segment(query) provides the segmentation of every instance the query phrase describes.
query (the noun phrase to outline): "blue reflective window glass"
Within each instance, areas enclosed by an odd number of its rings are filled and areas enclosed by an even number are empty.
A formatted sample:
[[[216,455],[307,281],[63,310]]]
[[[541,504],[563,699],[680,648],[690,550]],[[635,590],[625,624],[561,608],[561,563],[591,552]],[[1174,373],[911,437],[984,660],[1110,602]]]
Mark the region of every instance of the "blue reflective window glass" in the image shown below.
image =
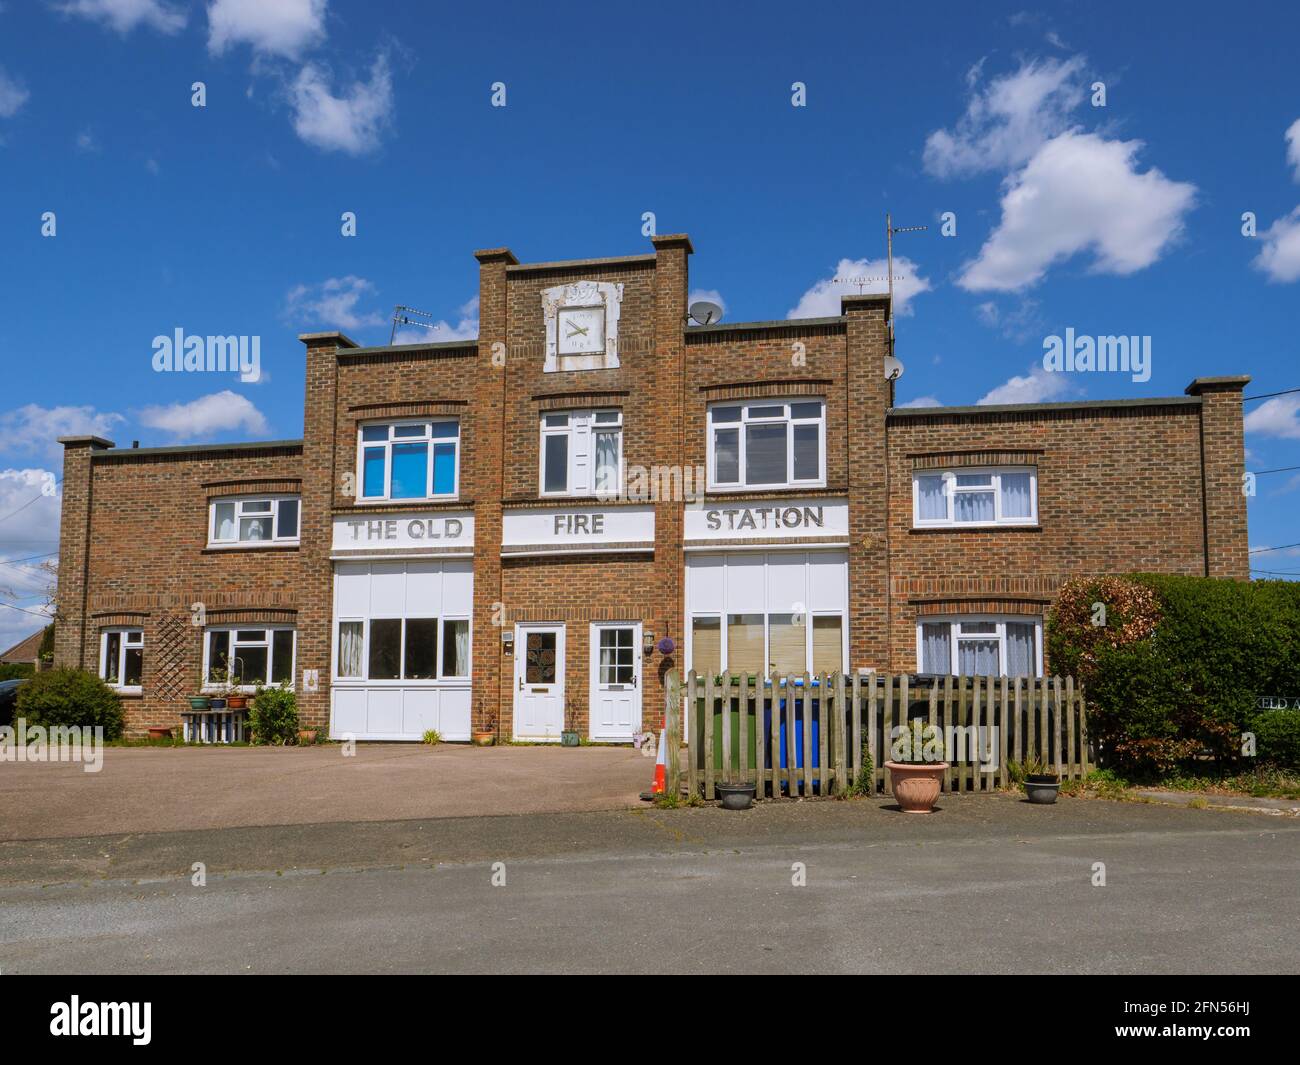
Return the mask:
[[[390,498],[424,498],[427,492],[428,445],[424,443],[418,444],[393,444],[392,449],[392,465]]]
[[[384,481],[385,469],[384,448],[366,448],[364,452],[363,473],[363,497],[382,497],[384,493]]]
[[[454,438],[458,436],[458,424],[457,421],[433,422],[431,435],[435,438]]]
[[[434,481],[433,492],[437,495],[447,495],[454,494],[456,490],[455,477],[456,455],[456,445],[447,443],[440,443],[435,445],[434,452]]]
[[[389,428],[386,424],[376,426],[367,426],[362,428],[362,438],[364,442],[379,442],[386,441],[389,437]]]

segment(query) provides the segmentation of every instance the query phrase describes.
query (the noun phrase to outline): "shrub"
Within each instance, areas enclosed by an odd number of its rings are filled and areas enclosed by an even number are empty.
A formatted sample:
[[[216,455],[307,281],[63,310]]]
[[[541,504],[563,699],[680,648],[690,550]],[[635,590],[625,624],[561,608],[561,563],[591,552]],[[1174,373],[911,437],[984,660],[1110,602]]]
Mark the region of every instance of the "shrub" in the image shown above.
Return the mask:
[[[73,669],[55,669],[37,673],[18,689],[15,717],[25,718],[29,725],[84,727],[103,727],[105,739],[114,739],[121,735],[124,725],[124,716],[119,698],[109,686],[92,673]]]
[[[422,742],[427,745],[438,745],[442,740],[440,732],[434,729],[429,729],[424,732],[422,738]]]
[[[298,728],[298,716],[295,693],[288,688],[276,687],[265,687],[257,690],[249,706],[249,723],[253,732],[253,742],[259,744],[284,744],[296,740]]]
[[[1257,756],[1261,763],[1289,767],[1300,767],[1300,709],[1263,711],[1256,715],[1250,729],[1256,736]]]
[[[35,674],[34,664],[29,662],[21,662],[17,663],[6,663],[0,664],[0,681],[29,678]]]
[[[1300,693],[1300,585],[1277,581],[1255,582],[1150,574],[1125,577],[1077,578],[1067,582],[1048,620],[1047,649],[1054,671],[1073,674],[1086,686],[1090,733],[1098,743],[1103,763],[1127,771],[1164,773],[1204,750],[1226,763],[1240,758],[1241,734],[1261,719],[1256,705],[1260,696]],[[1279,723],[1269,735],[1272,759],[1294,758],[1285,724]],[[1106,605],[1106,625],[1093,625],[1093,603]]]

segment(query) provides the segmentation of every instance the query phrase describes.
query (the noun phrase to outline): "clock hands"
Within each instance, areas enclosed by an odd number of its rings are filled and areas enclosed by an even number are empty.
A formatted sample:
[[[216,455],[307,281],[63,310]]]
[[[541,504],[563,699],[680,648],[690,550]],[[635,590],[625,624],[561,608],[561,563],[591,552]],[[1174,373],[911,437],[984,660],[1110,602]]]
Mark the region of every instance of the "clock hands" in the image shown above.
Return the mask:
[[[570,331],[565,338],[570,338],[577,335],[581,335],[586,336],[589,331],[589,327],[584,328],[571,321],[566,323]]]

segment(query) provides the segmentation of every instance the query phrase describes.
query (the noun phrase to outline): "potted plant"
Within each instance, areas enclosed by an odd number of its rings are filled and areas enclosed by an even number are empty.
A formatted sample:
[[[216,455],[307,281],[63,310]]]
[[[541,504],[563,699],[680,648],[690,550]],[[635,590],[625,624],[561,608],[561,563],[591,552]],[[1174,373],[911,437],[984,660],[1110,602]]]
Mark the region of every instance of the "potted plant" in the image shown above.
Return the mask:
[[[1022,767],[1024,788],[1028,802],[1035,804],[1054,804],[1057,799],[1061,782],[1059,776],[1036,757],[1031,761],[1025,762]]]
[[[745,810],[751,807],[756,796],[757,786],[754,782],[718,783],[715,786],[721,801],[722,808],[732,810]]]
[[[297,736],[299,745],[313,745],[318,742],[319,730],[315,728],[298,729]]]
[[[580,737],[576,728],[577,716],[575,705],[571,700],[566,706],[565,721],[565,727],[561,734],[561,746],[575,747],[580,745]]]
[[[480,730],[471,730],[472,743],[477,746],[488,747],[494,744],[496,736],[497,717],[495,711],[488,711],[483,720],[484,728]]]
[[[937,726],[924,724],[918,719],[899,729],[891,746],[891,758],[884,763],[890,774],[891,791],[901,810],[906,813],[930,814],[939,795],[944,772],[949,768],[949,763],[943,760],[944,746],[941,732]]]
[[[241,709],[246,709],[248,705],[248,696],[233,685],[226,686],[221,694],[225,695],[227,708],[232,710]]]
[[[151,741],[171,740],[172,736],[172,729],[168,727],[148,727],[148,736]]]
[[[194,711],[207,711],[210,707],[210,698],[206,695],[193,695],[188,697],[190,709]]]

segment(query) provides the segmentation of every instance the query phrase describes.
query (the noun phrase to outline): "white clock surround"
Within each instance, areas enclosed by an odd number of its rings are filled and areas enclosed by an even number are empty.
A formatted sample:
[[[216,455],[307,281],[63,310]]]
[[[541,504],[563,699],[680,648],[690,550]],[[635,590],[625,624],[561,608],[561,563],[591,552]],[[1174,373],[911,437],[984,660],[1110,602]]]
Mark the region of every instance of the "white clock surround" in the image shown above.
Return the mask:
[[[613,368],[620,366],[618,355],[618,328],[624,284],[584,280],[545,289],[541,292],[546,335],[545,372]],[[561,354],[560,327],[563,311],[578,310],[603,309],[604,349]],[[576,314],[569,319],[587,321],[598,316]]]

